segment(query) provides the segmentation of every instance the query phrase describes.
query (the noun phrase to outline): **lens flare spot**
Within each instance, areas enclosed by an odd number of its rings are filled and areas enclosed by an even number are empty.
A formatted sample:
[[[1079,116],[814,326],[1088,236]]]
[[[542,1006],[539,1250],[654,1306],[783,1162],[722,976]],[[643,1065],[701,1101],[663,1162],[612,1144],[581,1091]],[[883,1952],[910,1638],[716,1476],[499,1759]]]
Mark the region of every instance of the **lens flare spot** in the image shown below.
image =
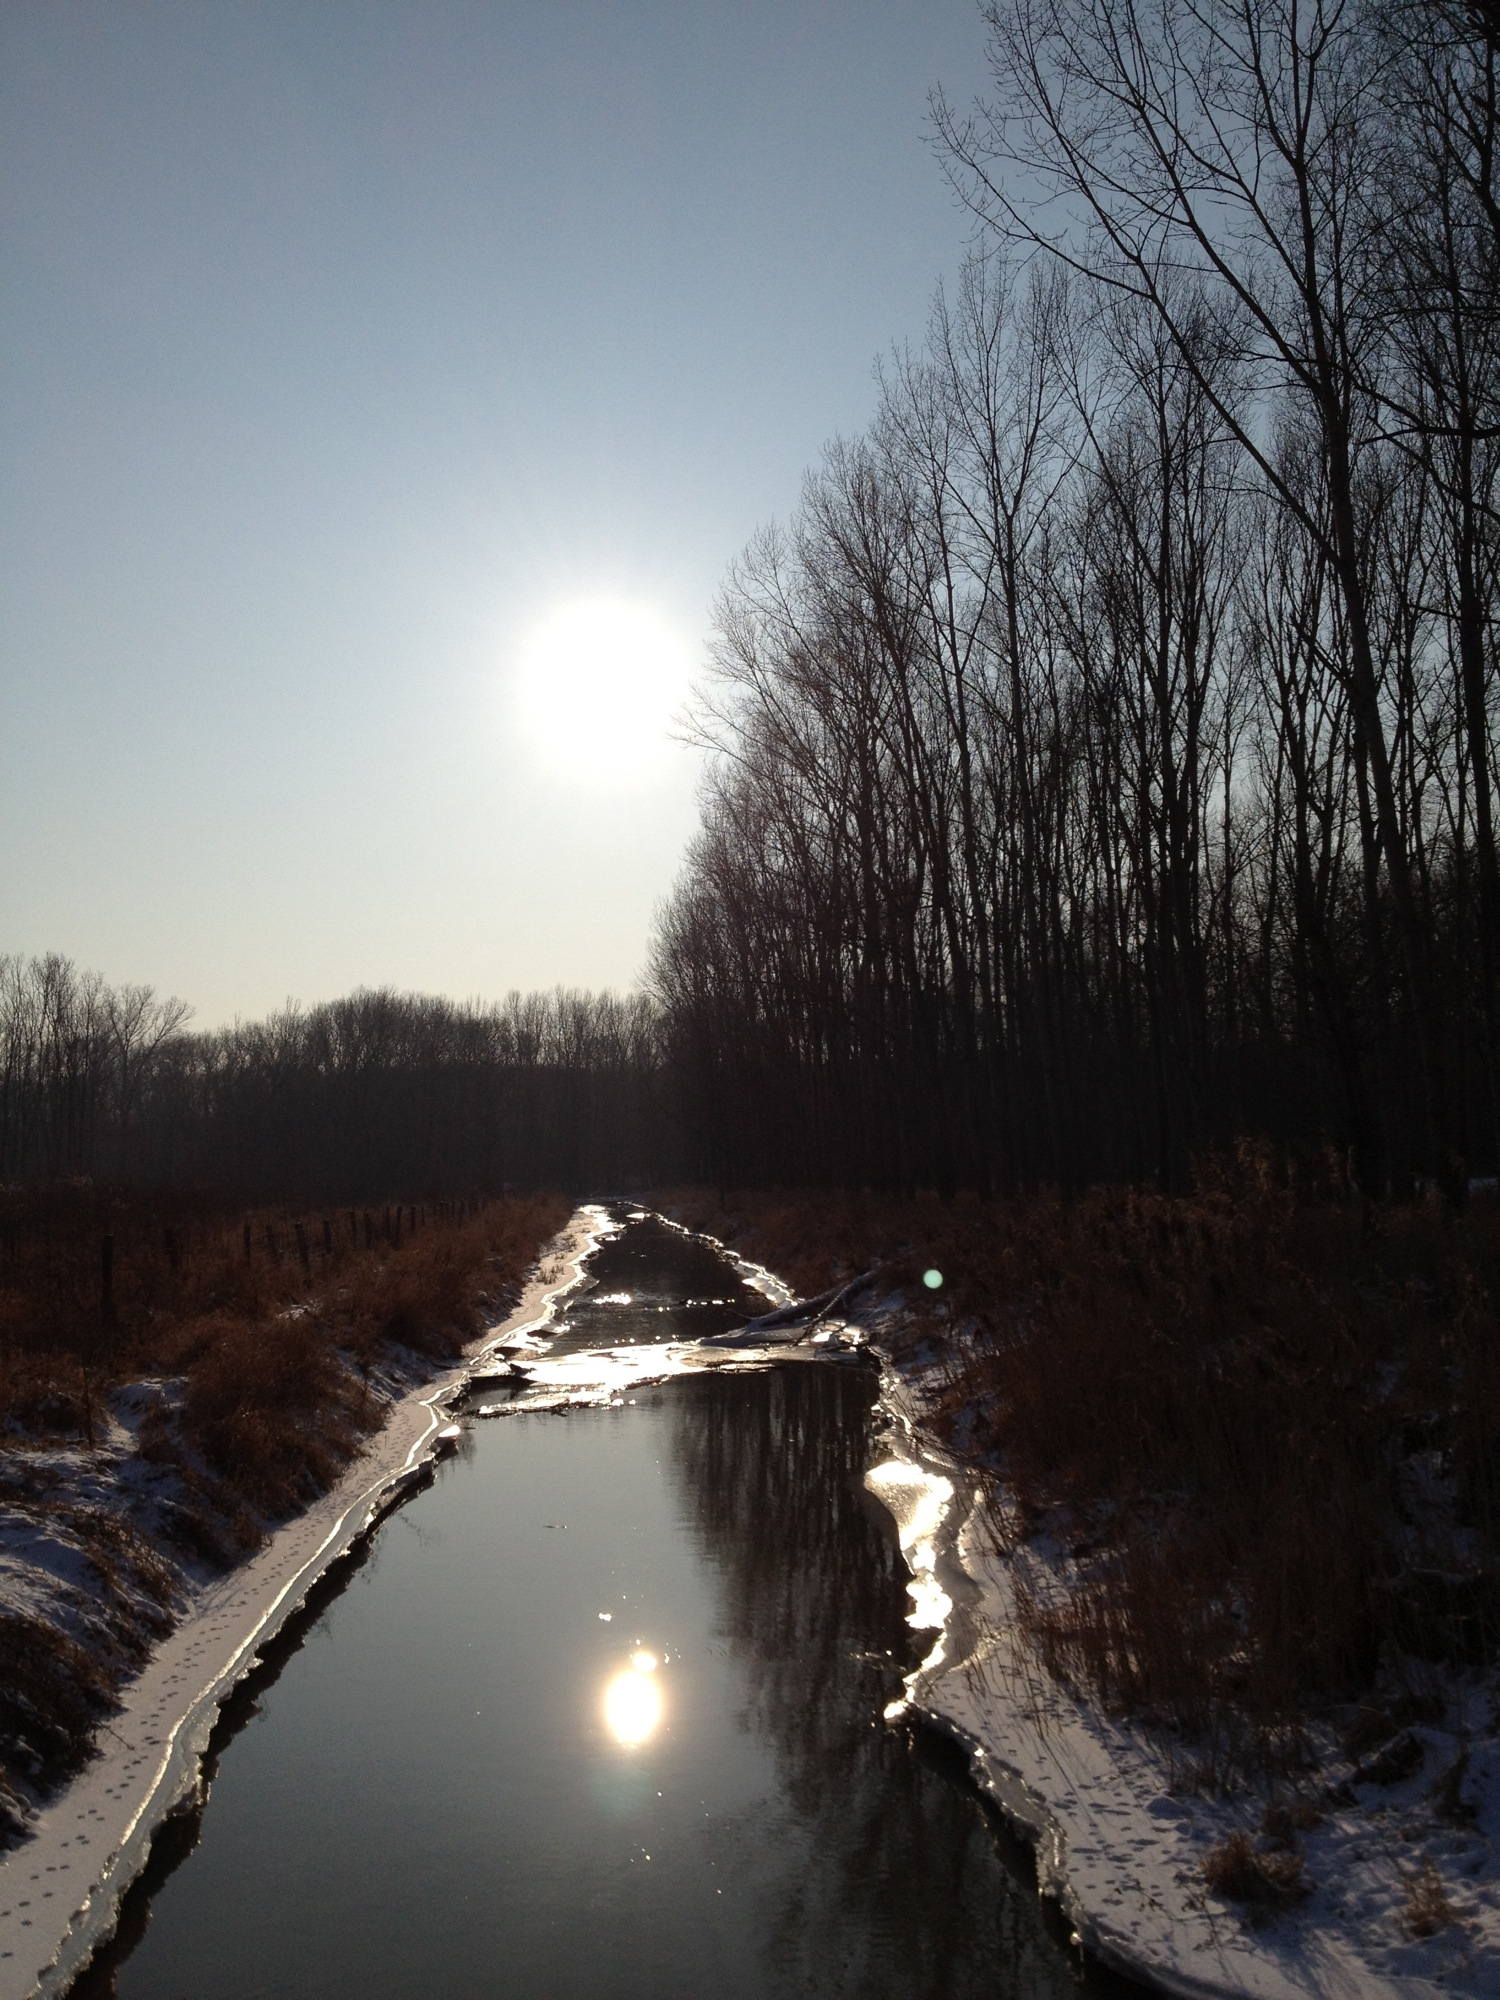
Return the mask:
[[[923,1275],[923,1283],[927,1288],[935,1290],[941,1287],[944,1281],[942,1272],[935,1268],[928,1268]]]

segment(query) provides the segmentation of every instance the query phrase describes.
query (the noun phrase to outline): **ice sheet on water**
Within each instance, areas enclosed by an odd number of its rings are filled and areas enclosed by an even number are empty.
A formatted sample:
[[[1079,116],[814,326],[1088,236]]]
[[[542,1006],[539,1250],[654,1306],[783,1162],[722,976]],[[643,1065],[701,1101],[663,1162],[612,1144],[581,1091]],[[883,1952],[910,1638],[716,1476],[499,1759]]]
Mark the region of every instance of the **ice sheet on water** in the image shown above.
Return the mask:
[[[755,1371],[799,1361],[826,1363],[856,1359],[855,1349],[842,1350],[831,1343],[815,1345],[740,1333],[687,1342],[644,1343],[585,1349],[529,1360],[523,1376],[515,1376],[516,1393],[510,1400],[473,1406],[469,1414],[484,1418],[546,1413],[578,1408],[618,1406],[630,1390],[709,1369],[738,1372]],[[491,1388],[494,1377],[485,1377],[481,1386]]]
[[[937,1576],[938,1540],[956,1492],[952,1481],[906,1457],[894,1456],[873,1466],[865,1475],[865,1484],[893,1517],[903,1557],[910,1572],[908,1594],[911,1604],[908,1621],[916,1631],[936,1631],[937,1637],[919,1672],[926,1676],[943,1660],[947,1625],[953,1602]],[[905,1711],[905,1700],[891,1704],[886,1715],[892,1719]]]

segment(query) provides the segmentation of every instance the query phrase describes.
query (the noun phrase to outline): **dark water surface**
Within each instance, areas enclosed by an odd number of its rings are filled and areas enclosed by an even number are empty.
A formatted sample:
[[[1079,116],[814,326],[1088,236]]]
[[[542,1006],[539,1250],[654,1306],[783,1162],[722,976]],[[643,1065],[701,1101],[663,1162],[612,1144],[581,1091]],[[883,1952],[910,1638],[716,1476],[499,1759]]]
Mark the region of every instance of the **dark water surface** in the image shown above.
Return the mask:
[[[478,1422],[432,1484],[386,1520],[366,1557],[310,1619],[245,1725],[220,1747],[196,1845],[134,1902],[119,1946],[74,1991],[140,2000],[417,2000],[422,1996],[691,2000],[793,1995],[875,2000],[1042,2000],[1078,1992],[1075,1964],[1049,1931],[1008,1840],[923,1738],[881,1719],[913,1657],[902,1570],[889,1522],[862,1488],[874,1378],[862,1368],[801,1363],[755,1372],[695,1372],[628,1391],[624,1405]],[[714,1254],[655,1222],[633,1222],[595,1257],[593,1291],[568,1314],[567,1348],[699,1337],[764,1308]]]

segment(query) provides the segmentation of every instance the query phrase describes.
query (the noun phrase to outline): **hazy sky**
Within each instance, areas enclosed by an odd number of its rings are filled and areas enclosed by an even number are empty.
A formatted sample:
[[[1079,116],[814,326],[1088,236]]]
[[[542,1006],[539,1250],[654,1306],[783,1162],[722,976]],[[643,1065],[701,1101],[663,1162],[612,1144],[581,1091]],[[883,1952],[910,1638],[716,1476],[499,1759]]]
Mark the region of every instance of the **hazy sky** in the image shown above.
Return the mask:
[[[824,440],[869,421],[874,356],[923,330],[935,281],[957,268],[968,227],[927,147],[926,97],[936,83],[963,102],[984,88],[983,31],[974,0],[6,0],[0,18],[4,470],[0,506],[0,951],[60,950],[114,980],[145,981],[193,1002],[200,1026],[374,984],[491,997],[513,986],[632,984],[694,818],[693,754],[634,736],[671,695],[658,664],[696,662],[723,569],[761,522],[789,512]],[[574,740],[568,730],[609,693],[588,688],[587,664],[637,678],[648,699]]]

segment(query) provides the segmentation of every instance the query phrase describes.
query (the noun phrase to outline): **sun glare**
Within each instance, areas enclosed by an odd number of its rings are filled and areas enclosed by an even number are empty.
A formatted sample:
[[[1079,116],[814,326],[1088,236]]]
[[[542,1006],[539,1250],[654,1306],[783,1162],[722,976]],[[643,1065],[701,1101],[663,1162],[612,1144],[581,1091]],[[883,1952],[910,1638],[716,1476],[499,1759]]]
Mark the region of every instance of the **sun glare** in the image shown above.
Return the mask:
[[[514,679],[518,720],[536,757],[552,771],[624,785],[656,776],[673,749],[668,731],[686,696],[693,662],[686,641],[665,617],[646,606],[626,600],[600,598],[557,608],[537,622],[523,638]]]
[[[615,1675],[605,1688],[603,1706],[606,1725],[620,1747],[633,1748],[648,1740],[660,1723],[663,1705],[660,1685],[655,1677],[658,1661],[654,1655],[644,1650],[633,1653],[629,1667]]]

